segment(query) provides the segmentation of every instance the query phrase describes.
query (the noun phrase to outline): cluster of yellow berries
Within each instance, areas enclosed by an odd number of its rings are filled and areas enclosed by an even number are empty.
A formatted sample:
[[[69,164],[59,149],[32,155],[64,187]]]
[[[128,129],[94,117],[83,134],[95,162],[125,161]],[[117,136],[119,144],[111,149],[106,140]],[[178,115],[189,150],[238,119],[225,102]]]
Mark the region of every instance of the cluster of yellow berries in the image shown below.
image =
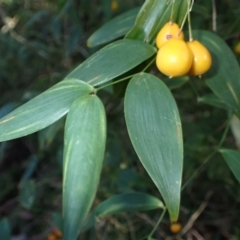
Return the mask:
[[[157,36],[156,40],[156,44],[159,49],[157,54],[156,63],[159,70],[164,74],[170,77],[175,77],[182,76],[188,74],[194,76],[200,76],[209,70],[211,66],[212,62],[211,55],[206,47],[196,40],[191,40],[188,42],[184,42],[184,35],[177,24],[170,21],[161,29]]]

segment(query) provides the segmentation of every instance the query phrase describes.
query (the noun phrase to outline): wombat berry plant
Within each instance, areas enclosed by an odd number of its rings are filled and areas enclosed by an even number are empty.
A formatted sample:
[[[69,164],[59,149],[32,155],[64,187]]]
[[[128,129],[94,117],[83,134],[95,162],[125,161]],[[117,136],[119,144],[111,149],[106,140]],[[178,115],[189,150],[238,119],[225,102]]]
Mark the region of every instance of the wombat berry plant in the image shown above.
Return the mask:
[[[76,240],[80,232],[94,226],[95,219],[120,212],[130,210],[134,211],[156,209],[163,209],[163,214],[168,211],[173,232],[181,231],[181,225],[177,223],[179,215],[181,191],[192,178],[182,186],[183,154],[183,143],[181,121],[177,105],[170,89],[192,81],[195,76],[201,76],[202,80],[196,79],[207,85],[212,92],[211,98],[202,98],[205,103],[213,105],[217,100],[230,112],[240,118],[240,84],[239,80],[240,72],[239,67],[232,52],[221,38],[212,32],[201,30],[191,30],[190,13],[194,0],[146,0],[141,9],[134,9],[115,18],[95,32],[88,40],[88,46],[92,47],[109,43],[87,59],[71,72],[60,82],[7,115],[0,120],[0,141],[6,141],[28,135],[47,127],[66,115],[64,139],[63,190],[63,240]],[[124,81],[129,81],[124,95],[124,109],[127,128],[131,141],[139,159],[161,194],[162,200],[148,194],[139,192],[134,192],[117,195],[106,200],[90,211],[97,189],[103,163],[106,138],[106,119],[104,107],[98,95],[100,90]],[[240,156],[238,152],[226,149],[221,149],[228,127],[227,125],[223,137],[214,153],[220,152],[236,176],[240,175],[233,166],[234,161]],[[187,18],[189,25],[189,41],[184,41],[183,27]],[[145,238],[151,240],[154,230]],[[161,73],[155,71],[155,63]],[[174,80],[175,87],[170,83]],[[113,41],[121,37],[122,39]]]

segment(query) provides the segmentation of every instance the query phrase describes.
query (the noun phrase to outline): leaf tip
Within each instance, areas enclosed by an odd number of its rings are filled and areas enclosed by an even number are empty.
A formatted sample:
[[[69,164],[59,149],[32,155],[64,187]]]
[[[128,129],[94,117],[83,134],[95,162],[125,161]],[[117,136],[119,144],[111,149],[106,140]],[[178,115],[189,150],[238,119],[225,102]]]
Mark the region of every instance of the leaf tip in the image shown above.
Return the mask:
[[[92,46],[91,42],[91,38],[89,38],[86,42],[87,47],[91,48]]]

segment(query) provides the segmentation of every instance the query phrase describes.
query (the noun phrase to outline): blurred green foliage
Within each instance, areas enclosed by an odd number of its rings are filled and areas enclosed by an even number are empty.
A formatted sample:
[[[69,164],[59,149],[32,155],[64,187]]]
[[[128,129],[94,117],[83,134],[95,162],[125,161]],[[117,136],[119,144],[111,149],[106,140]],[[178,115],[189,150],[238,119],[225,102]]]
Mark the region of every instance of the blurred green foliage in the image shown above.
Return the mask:
[[[64,78],[73,68],[97,50],[87,48],[86,43],[89,36],[99,27],[113,17],[131,8],[142,5],[143,0],[118,0],[119,8],[115,11],[111,11],[111,0],[83,0],[79,1],[67,0],[1,0],[0,8],[0,118],[13,109]],[[61,218],[59,214],[61,210],[63,131],[65,118],[36,134],[8,142],[0,143],[0,218],[6,217],[1,222],[1,229],[9,228],[10,223],[12,235],[28,239],[36,240],[46,239],[48,234],[55,228],[61,229]],[[182,191],[182,206],[180,220],[184,226],[195,212],[201,214],[188,232],[201,234],[206,239],[240,239],[239,216],[240,190],[239,185],[223,160],[220,154],[217,154],[191,183]],[[150,193],[159,197],[157,190],[141,165],[133,149],[128,136],[123,115],[123,103],[122,99],[114,97],[111,92],[103,91],[99,94],[103,101],[107,112],[108,122],[108,139],[103,170],[95,205],[109,197],[115,194],[128,192],[134,190]],[[215,148],[219,142],[224,128],[226,124],[227,114],[225,110],[206,105],[197,101],[194,89],[202,96],[210,92],[202,80],[194,79],[192,84],[186,84],[180,88],[172,90],[180,111],[183,127],[185,150],[183,183],[187,181],[195,170]],[[128,213],[105,218],[98,223],[95,228],[81,235],[81,239],[137,239],[149,233],[160,215],[160,211],[151,211],[147,213]],[[223,0],[220,2],[216,1],[216,30],[219,35],[224,38],[232,49],[240,39],[240,4],[238,0]],[[203,29],[212,30],[214,25],[214,18],[211,0],[196,0],[192,13],[192,24],[194,29]],[[168,229],[170,223],[165,219],[156,233],[156,239],[165,239],[170,236],[174,239]],[[236,148],[234,136],[229,132],[224,145],[229,148]],[[199,206],[206,202],[206,207],[202,213]]]

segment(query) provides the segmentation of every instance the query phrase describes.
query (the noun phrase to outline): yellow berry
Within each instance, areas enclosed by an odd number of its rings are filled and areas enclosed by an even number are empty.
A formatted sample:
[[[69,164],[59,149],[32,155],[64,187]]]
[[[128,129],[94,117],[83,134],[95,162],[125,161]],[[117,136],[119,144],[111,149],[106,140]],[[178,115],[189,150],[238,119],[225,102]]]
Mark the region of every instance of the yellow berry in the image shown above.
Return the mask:
[[[54,229],[52,233],[54,235],[56,236],[54,237],[61,238],[62,236],[62,232],[58,229]]]
[[[170,231],[175,234],[179,233],[181,231],[182,227],[183,226],[179,223],[172,223],[170,226]]]
[[[156,64],[159,70],[164,74],[170,77],[175,77],[184,75],[188,73],[191,67],[193,59],[192,53],[189,48],[188,46],[183,40],[179,39],[172,38],[163,45],[159,50],[157,54],[156,60]]]
[[[238,42],[235,47],[234,50],[236,54],[240,54],[240,42]]]
[[[117,10],[119,7],[118,2],[116,0],[112,0],[111,5],[111,9],[113,12]]]
[[[211,55],[207,48],[202,44],[198,41],[194,40],[194,41],[187,42],[187,43],[193,54],[193,63],[189,72],[189,74],[194,76],[201,75],[208,71],[210,68],[212,64],[212,60]]]
[[[177,24],[170,21],[171,22],[166,23],[163,27],[159,32],[156,38],[156,44],[159,49],[165,42],[172,38],[178,38],[183,40],[184,39],[184,35],[182,31],[180,31],[180,29],[178,25]]]
[[[58,239],[54,236],[56,235],[51,234],[48,235],[48,240],[56,240]]]

